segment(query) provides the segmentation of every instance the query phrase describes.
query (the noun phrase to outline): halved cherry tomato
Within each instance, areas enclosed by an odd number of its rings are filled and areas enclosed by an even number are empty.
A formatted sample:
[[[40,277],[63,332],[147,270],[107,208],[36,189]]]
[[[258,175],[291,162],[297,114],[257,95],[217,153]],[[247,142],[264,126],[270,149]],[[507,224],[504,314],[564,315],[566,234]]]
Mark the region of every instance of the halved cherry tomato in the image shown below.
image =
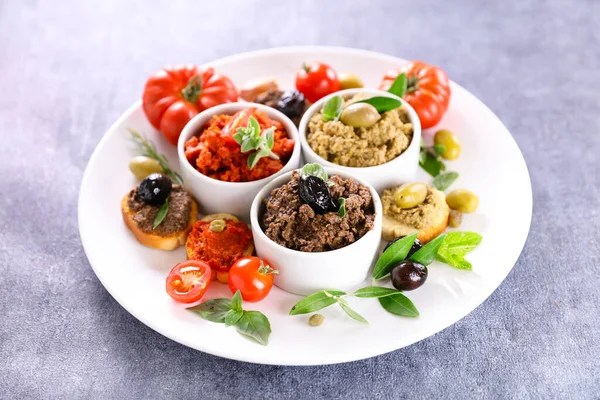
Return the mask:
[[[296,76],[296,88],[301,92],[302,92],[307,100],[312,103],[327,95],[340,90],[340,83],[336,71],[328,65],[320,62],[314,62],[309,65],[304,64],[298,72]]]
[[[250,108],[241,110],[235,113],[229,121],[224,127],[221,132],[221,135],[225,138],[227,145],[232,144],[236,146],[240,146],[239,145],[232,136],[237,133],[237,129],[240,128],[247,127],[249,118],[251,116],[256,112],[256,108]]]
[[[420,61],[413,61],[396,70],[388,71],[382,80],[379,89],[384,90],[388,90],[400,73],[405,72],[407,79],[407,90],[404,98],[415,110],[420,120],[422,129],[427,129],[436,125],[442,118],[448,107],[451,93],[449,80],[445,72],[440,68],[425,63]]]
[[[232,266],[229,271],[228,285],[232,293],[240,290],[243,300],[250,302],[256,302],[265,298],[268,294],[273,286],[274,274],[279,273],[270,267],[265,261],[257,257],[250,256],[238,259]]]
[[[200,300],[206,291],[210,284],[212,279],[212,274],[210,266],[202,261],[192,260],[187,260],[176,265],[171,271],[166,280],[166,290],[170,297],[179,302],[184,303],[192,303]]]
[[[150,123],[164,135],[170,143],[176,145],[181,131],[188,121],[200,112],[213,106],[238,100],[238,93],[233,83],[228,77],[215,73],[213,68],[199,68],[194,65],[179,65],[175,66],[168,66],[151,75],[146,84],[143,95],[143,109]]]

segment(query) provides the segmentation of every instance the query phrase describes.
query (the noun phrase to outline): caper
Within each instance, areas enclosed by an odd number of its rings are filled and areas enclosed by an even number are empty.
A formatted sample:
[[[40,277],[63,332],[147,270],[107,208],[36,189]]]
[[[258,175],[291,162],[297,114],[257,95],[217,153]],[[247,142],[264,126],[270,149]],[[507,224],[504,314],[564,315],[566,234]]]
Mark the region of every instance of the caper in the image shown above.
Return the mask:
[[[397,206],[403,209],[409,209],[415,207],[424,202],[428,192],[427,184],[415,182],[417,183],[411,183],[405,184],[399,187],[396,191],[394,195],[394,201]]]
[[[212,220],[209,226],[210,231],[217,233],[221,232],[225,229],[226,225],[226,221],[222,219]]]
[[[342,73],[338,75],[339,82],[341,90],[355,88],[363,88],[364,85],[361,79],[357,75],[350,73]]]
[[[459,211],[463,213],[470,213],[475,212],[479,204],[479,200],[477,196],[473,193],[465,189],[456,189],[449,193],[446,198],[446,202],[451,209]]]
[[[442,145],[445,147],[445,151],[441,155],[444,159],[451,160],[456,160],[460,156],[461,152],[461,145],[456,137],[451,131],[447,130],[440,130],[435,133],[434,140],[435,145]]]
[[[309,319],[309,324],[312,326],[319,326],[323,323],[324,319],[324,316],[320,314],[313,314]]]
[[[381,117],[379,113],[375,107],[367,103],[353,103],[344,109],[340,117],[340,121],[344,124],[353,127],[360,127],[367,128],[374,125]]]
[[[448,223],[450,227],[456,228],[460,227],[460,226],[462,222],[462,214],[460,211],[456,210],[450,210],[449,216]]]
[[[129,164],[129,168],[131,172],[135,175],[137,179],[142,180],[152,173],[164,173],[163,169],[157,161],[151,158],[144,156],[136,156],[130,160]]]

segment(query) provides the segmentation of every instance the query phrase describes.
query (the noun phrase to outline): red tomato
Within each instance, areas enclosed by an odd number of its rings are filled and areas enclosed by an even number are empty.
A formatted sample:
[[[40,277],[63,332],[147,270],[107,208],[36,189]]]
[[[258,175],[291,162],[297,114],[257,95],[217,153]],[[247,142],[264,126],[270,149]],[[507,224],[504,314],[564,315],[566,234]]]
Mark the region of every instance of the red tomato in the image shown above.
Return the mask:
[[[400,73],[405,72],[407,77],[407,90],[404,98],[415,110],[420,120],[423,129],[427,129],[433,127],[440,121],[447,109],[449,102],[451,93],[449,80],[445,72],[440,68],[418,61],[413,61],[396,70],[388,71],[384,77],[379,87],[382,90],[388,90],[394,81]]]
[[[256,302],[265,298],[268,294],[273,286],[274,274],[277,274],[277,271],[272,269],[265,261],[257,257],[251,256],[238,259],[231,267],[229,271],[228,285],[232,293],[240,290],[243,300],[250,302]]]
[[[239,145],[232,136],[237,133],[237,129],[248,126],[249,117],[253,115],[257,108],[252,108],[250,109],[244,109],[236,112],[230,120],[224,127],[221,132],[221,134],[226,140],[227,144],[233,144],[239,147]]]
[[[170,143],[176,145],[180,134],[187,122],[201,111],[219,104],[238,101],[238,93],[232,81],[224,75],[215,74],[213,68],[199,68],[194,65],[179,65],[177,66],[168,66],[151,75],[146,84],[143,95],[143,109],[150,123],[164,135]]]
[[[340,90],[340,85],[336,71],[333,68],[326,64],[318,62],[314,62],[309,65],[304,64],[298,72],[296,76],[296,88],[301,92],[302,92],[307,100],[312,103],[327,95]]]
[[[212,274],[210,266],[202,261],[192,260],[187,260],[176,265],[171,271],[166,280],[166,290],[170,297],[179,302],[184,303],[192,303],[200,300],[208,288],[212,278]]]

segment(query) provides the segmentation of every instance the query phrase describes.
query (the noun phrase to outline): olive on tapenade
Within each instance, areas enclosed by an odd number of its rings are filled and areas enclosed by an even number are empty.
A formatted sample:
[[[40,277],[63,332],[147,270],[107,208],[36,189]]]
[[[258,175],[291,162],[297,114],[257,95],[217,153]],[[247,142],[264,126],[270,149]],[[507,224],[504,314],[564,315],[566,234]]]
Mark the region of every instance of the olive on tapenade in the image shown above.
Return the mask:
[[[304,95],[298,90],[288,90],[283,93],[280,98],[277,104],[276,108],[291,119],[301,116],[304,112],[306,104]]]
[[[153,173],[143,179],[138,188],[137,195],[144,203],[155,206],[162,205],[166,200],[170,194],[172,189],[172,181],[167,176],[157,173]]]
[[[425,283],[428,273],[427,267],[415,261],[406,260],[399,263],[392,269],[391,276],[392,284],[397,290],[406,291],[417,289]]]
[[[406,259],[410,258],[414,253],[420,249],[421,249],[422,245],[419,239],[415,239],[415,241],[413,244],[406,257]],[[401,236],[391,241],[385,246],[384,251],[388,249],[392,244],[399,240],[404,238],[406,236]]]
[[[328,184],[321,178],[311,175],[306,176],[302,176],[299,183],[298,190],[299,196],[303,203],[307,204],[318,214],[324,214],[330,211],[338,211],[338,205],[332,199]]]

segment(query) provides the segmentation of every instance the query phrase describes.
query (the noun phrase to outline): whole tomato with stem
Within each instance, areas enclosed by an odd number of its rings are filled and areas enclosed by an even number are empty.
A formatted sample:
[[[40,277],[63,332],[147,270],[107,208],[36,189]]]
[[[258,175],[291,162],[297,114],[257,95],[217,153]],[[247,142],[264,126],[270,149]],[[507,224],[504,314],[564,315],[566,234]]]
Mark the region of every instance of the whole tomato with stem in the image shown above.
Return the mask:
[[[176,301],[183,303],[192,303],[200,300],[208,288],[211,282],[213,274],[209,265],[201,261],[195,260],[188,260],[175,265],[166,279],[166,290],[168,295]]]
[[[269,266],[265,260],[252,256],[239,258],[231,267],[229,271],[228,284],[232,294],[240,290],[243,300],[250,302],[256,302],[265,298],[270,291],[273,285],[274,275],[279,272]]]
[[[310,64],[303,64],[302,68],[297,72],[295,84],[297,89],[301,92],[309,102],[313,103],[325,96],[340,90],[340,83],[336,72],[333,68],[326,64],[321,62],[314,62]]]
[[[395,79],[402,73],[406,73],[407,83],[407,88],[404,98],[415,110],[420,120],[422,129],[427,129],[436,125],[442,118],[448,107],[451,94],[449,80],[446,74],[441,68],[424,63],[420,61],[413,61],[398,69],[388,71],[383,78],[381,83],[379,89],[384,90],[388,90],[392,85]]]
[[[183,128],[187,122],[200,112],[206,109],[223,103],[234,102],[238,100],[238,92],[233,83],[227,76],[216,74],[213,68],[201,68],[190,64],[184,65],[168,66],[159,70],[148,78],[142,97],[144,111],[151,124],[162,133],[169,142],[175,145]]]

